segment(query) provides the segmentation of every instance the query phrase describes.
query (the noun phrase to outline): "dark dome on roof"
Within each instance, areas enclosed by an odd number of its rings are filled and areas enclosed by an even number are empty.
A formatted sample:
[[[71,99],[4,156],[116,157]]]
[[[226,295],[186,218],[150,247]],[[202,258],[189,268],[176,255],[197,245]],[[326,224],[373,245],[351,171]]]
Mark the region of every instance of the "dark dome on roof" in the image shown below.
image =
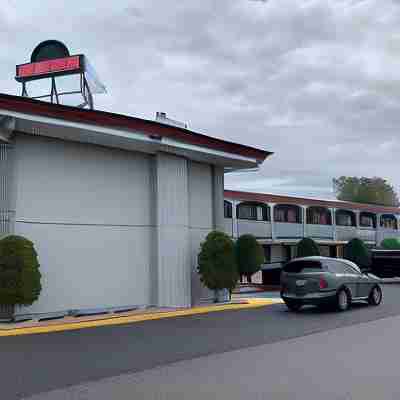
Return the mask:
[[[68,57],[70,55],[68,49],[62,42],[55,40],[47,40],[42,42],[38,45],[36,47],[33,51],[31,57],[31,62],[36,62],[48,60],[53,59]]]

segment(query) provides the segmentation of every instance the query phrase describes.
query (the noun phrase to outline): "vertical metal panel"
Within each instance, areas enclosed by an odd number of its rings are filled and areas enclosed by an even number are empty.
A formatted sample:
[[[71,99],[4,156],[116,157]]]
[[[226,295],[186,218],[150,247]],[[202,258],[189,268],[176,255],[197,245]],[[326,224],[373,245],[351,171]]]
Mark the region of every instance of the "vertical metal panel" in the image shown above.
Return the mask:
[[[189,227],[188,172],[187,159],[159,153],[156,157],[157,167],[157,200],[158,258],[157,262],[158,288],[158,305],[163,306],[174,306],[189,307],[191,302],[190,283],[190,250]]]
[[[3,143],[0,143],[0,237],[14,232],[15,209],[12,199],[13,178],[14,150],[12,145]]]
[[[213,166],[213,210],[214,228],[217,230],[224,231],[224,171],[223,167]]]

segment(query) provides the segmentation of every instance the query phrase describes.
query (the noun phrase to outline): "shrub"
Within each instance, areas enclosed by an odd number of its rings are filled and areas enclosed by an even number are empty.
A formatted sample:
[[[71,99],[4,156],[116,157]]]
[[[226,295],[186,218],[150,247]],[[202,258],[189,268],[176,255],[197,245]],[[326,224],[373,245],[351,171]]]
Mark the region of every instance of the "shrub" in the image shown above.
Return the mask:
[[[246,234],[239,237],[236,243],[235,249],[236,251],[236,257],[240,279],[244,274],[247,278],[248,282],[251,282],[251,276],[257,272],[261,269],[261,265],[265,262],[264,253],[262,246],[258,243],[256,238],[250,234]]]
[[[227,289],[231,290],[236,286],[239,276],[235,257],[234,244],[231,238],[225,233],[217,231],[212,231],[207,236],[205,240],[201,245],[201,249],[198,258],[198,270],[201,282],[208,288],[212,290],[216,290]]]
[[[313,239],[309,238],[303,238],[297,245],[297,257],[320,256],[320,252],[319,247],[315,241]]]
[[[344,258],[357,264],[361,268],[366,268],[370,267],[372,262],[370,250],[367,247],[363,241],[357,238],[354,238],[347,243],[344,247]]]
[[[400,240],[397,238],[386,238],[381,242],[381,246],[383,249],[392,250],[400,250]]]
[[[41,285],[40,281],[41,277],[37,255],[32,242],[25,238],[20,236],[11,235],[0,240],[0,304],[5,305],[29,305],[39,298],[41,290]]]

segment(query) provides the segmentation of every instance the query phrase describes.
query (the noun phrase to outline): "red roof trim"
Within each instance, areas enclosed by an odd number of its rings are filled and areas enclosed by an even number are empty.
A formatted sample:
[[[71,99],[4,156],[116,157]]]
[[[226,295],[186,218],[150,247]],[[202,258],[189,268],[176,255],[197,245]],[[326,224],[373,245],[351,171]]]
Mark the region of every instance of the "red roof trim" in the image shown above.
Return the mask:
[[[24,97],[0,94],[0,109],[37,115],[75,122],[86,123],[93,125],[136,130],[149,134],[155,134],[177,140],[183,142],[226,152],[233,154],[256,159],[259,163],[274,153],[208,136],[185,129],[167,125],[154,121],[118,114],[103,111],[83,109],[64,105],[53,104]]]
[[[358,203],[323,200],[311,199],[296,197],[259,193],[225,190],[224,193],[225,198],[228,198],[246,201],[253,201],[290,204],[316,206],[329,207],[340,209],[349,209],[372,212],[375,213],[391,213],[400,214],[400,208],[392,207],[377,206]]]

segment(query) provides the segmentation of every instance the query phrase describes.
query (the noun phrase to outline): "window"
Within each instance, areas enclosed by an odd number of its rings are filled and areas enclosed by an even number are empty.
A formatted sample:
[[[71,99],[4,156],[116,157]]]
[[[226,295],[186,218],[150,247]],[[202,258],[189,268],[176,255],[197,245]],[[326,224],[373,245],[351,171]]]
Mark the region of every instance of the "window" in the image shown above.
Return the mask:
[[[237,206],[237,218],[240,219],[252,220],[257,221],[257,220],[262,221],[269,221],[269,210],[267,206],[263,204],[251,203],[242,203]]]
[[[369,214],[360,214],[360,226],[365,227],[375,227],[374,218],[374,216]]]
[[[279,205],[275,207],[274,212],[274,218],[276,222],[301,223],[300,210],[297,206],[287,205]]]
[[[227,218],[232,218],[232,204],[230,202],[226,201],[224,201],[224,217]]]
[[[396,218],[392,215],[382,215],[381,218],[381,224],[380,222],[381,227],[383,227],[387,229],[397,229],[397,223]]]
[[[285,272],[291,273],[312,272],[321,272],[322,268],[321,262],[317,261],[305,261],[301,260],[299,261],[295,261],[287,263],[283,268],[284,273]]]
[[[314,207],[311,207],[307,209],[307,223],[310,224],[327,225],[331,225],[331,222],[330,213],[327,209]]]
[[[238,206],[238,219],[258,220],[257,219],[257,208],[255,205],[247,204],[242,204]]]
[[[330,260],[326,262],[326,265],[330,273],[344,274],[345,272],[345,267],[344,269],[345,264],[341,262],[333,260]]]
[[[354,268],[350,265],[344,262],[334,260],[330,260],[326,262],[326,265],[329,271],[333,273],[340,274],[358,274],[361,272]]]
[[[350,212],[338,212],[336,215],[336,221],[337,225],[342,226],[352,226],[356,225],[353,223],[353,214]]]

